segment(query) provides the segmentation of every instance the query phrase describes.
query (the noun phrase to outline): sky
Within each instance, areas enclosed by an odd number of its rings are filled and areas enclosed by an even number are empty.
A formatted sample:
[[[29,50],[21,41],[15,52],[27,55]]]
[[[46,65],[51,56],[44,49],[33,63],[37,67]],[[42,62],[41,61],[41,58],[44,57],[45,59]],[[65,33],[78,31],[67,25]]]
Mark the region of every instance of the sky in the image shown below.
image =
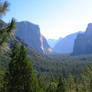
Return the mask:
[[[80,31],[85,31],[88,24],[92,22],[92,0],[8,0],[9,4],[9,10],[6,16],[3,17],[3,19],[7,22],[9,22],[10,21],[12,17],[16,19],[17,23],[19,21],[27,21],[31,22],[40,26],[40,30],[43,35],[48,39],[50,38],[57,39],[60,37],[64,37],[72,33]]]

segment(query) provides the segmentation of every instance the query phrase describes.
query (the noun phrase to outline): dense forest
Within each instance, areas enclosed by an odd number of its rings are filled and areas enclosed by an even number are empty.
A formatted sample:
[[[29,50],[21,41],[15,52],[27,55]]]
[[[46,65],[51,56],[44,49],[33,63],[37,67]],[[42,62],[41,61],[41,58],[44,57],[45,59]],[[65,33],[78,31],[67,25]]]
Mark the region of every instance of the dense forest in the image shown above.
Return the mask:
[[[16,27],[15,23],[16,24],[14,19],[12,19],[10,23],[5,23],[2,19],[2,18],[6,13],[8,9],[8,2],[2,2],[0,1],[0,43],[0,92],[92,92],[92,68],[91,64],[92,59],[92,55],[85,55],[77,56],[73,56],[70,54],[53,54],[45,55],[40,53],[36,51],[32,48],[27,46],[24,42],[14,36],[14,31]]]

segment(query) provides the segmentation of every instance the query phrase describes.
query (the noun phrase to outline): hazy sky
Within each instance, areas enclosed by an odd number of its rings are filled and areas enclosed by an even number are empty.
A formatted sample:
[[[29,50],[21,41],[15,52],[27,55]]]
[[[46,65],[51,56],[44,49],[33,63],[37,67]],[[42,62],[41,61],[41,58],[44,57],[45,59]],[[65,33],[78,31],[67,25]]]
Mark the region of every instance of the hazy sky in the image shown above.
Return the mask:
[[[22,21],[26,20],[34,23],[39,25],[41,30],[41,32],[47,39],[50,38],[54,38],[56,39],[60,37],[63,37],[71,33],[73,33],[81,30],[84,31],[85,31],[86,28],[88,23],[92,22],[92,0],[8,0],[10,4],[9,10],[8,14],[4,17],[4,20],[8,22],[13,17],[18,21]]]

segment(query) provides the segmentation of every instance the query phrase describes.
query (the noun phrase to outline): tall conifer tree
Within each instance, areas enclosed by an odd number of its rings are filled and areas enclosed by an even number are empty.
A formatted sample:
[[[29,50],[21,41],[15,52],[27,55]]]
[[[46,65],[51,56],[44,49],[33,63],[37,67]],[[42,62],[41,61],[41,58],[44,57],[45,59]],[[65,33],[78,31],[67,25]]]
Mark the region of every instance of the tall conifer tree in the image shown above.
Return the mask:
[[[16,44],[15,43],[13,50],[12,48],[11,59],[9,66],[8,81],[9,79],[8,84],[8,92],[41,92],[41,89],[40,89],[36,78],[33,72],[33,69],[29,59],[26,52],[24,45],[23,45],[19,48],[20,47]]]
[[[56,92],[66,92],[66,88],[65,81],[61,78],[63,77],[59,77],[59,82],[58,83]]]
[[[7,24],[3,22],[2,18],[6,13],[8,10],[8,6],[9,6],[7,1],[3,2],[0,0],[0,49],[5,41],[6,42],[9,37],[13,31],[11,30],[14,30],[16,28],[15,24],[15,20],[13,18],[10,23]]]

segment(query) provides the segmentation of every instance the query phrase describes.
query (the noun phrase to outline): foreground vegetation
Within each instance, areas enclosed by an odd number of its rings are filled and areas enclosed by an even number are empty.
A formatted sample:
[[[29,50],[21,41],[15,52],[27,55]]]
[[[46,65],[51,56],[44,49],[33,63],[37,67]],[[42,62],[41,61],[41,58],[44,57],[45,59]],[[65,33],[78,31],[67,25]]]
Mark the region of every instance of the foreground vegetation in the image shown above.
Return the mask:
[[[5,56],[5,58],[3,60],[4,54],[3,55],[2,58],[0,58],[2,61],[0,61],[0,62],[3,62],[2,67],[0,70],[2,71],[0,72],[0,92],[92,92],[92,86],[91,83],[92,83],[92,68],[91,65],[88,64],[89,63],[92,64],[90,63],[91,61],[91,55],[88,55],[88,56],[81,56],[79,57],[78,55],[77,57],[72,57],[72,56],[70,56],[71,58],[69,59],[69,57],[67,55],[65,57],[63,56],[63,58],[62,59],[64,59],[64,58],[67,57],[66,60],[63,62],[63,61],[56,61],[58,58],[55,60],[56,57],[59,57],[59,55],[55,56],[54,57],[51,55],[51,56],[45,56],[38,53],[38,54],[36,54],[36,52],[34,52],[36,56],[31,56],[32,57],[31,60],[35,61],[35,63],[34,63],[34,69],[38,69],[38,70],[35,70],[35,76],[32,67],[31,63],[30,58],[28,58],[26,51],[23,45],[18,45],[18,44],[15,44],[14,47],[12,48],[12,50],[8,58],[6,58],[7,56]],[[46,71],[45,67],[43,69],[40,69],[41,67],[40,65],[38,65],[38,62],[42,64],[42,67],[44,64],[41,63],[41,62],[44,62],[46,66],[48,65],[49,68],[48,68],[48,71]],[[62,72],[62,67],[60,72],[58,71],[58,73],[56,72],[57,71],[57,67],[58,65],[63,66],[64,68],[63,72]],[[72,70],[75,65],[78,66],[78,68],[80,68],[80,70],[77,70],[77,68],[75,67],[75,70]],[[43,58],[43,60],[47,59],[46,60],[51,60],[51,61],[48,61],[45,63],[45,61],[42,61],[42,58],[41,57],[44,56]],[[53,65],[54,65],[54,68],[56,68],[54,70],[56,70],[54,72],[50,70],[52,69]],[[70,67],[71,69],[69,69],[69,67],[66,66],[67,65],[72,67]],[[34,59],[41,60],[40,62]],[[84,57],[87,59],[87,60],[84,60]],[[54,65],[55,62],[57,62],[57,64]],[[77,71],[77,74],[75,74],[75,71]],[[71,60],[71,61],[68,61],[68,59]],[[78,62],[77,59],[80,59]],[[81,61],[81,57],[83,60]],[[37,55],[40,57],[38,58]],[[73,60],[75,59],[75,61],[72,61]],[[52,60],[55,60],[55,61],[52,61]],[[64,62],[65,62],[65,65],[64,65]],[[37,66],[38,68],[35,68]],[[65,72],[68,71],[68,73]],[[88,60],[89,58],[90,60]],[[45,70],[43,71],[43,69]],[[40,70],[40,72],[38,70]],[[37,65],[36,62],[37,62]],[[84,62],[84,65],[83,62]],[[50,63],[50,66],[49,63]],[[72,63],[72,65],[71,64]]]

